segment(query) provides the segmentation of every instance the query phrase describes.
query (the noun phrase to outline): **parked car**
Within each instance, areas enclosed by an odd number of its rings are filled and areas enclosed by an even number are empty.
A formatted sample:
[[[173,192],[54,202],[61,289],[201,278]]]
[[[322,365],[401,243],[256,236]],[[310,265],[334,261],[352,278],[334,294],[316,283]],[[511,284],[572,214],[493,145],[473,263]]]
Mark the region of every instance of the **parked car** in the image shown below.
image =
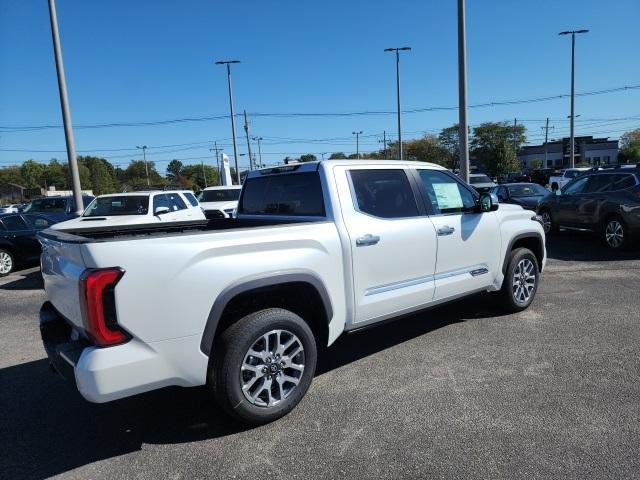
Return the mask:
[[[552,191],[556,191],[569,183],[573,179],[583,174],[589,170],[589,168],[572,168],[570,169],[562,170],[559,175],[554,175],[550,176],[549,181],[549,185]]]
[[[43,215],[29,214],[0,214],[0,276],[5,276],[9,274],[19,265],[35,261],[39,258],[41,251],[40,244],[36,237],[36,233],[41,230],[52,226],[56,221]]]
[[[318,344],[330,345],[344,332],[358,329],[482,291],[498,291],[496,301],[510,312],[526,310],[535,296],[546,259],[544,230],[533,214],[515,205],[498,205],[493,195],[479,194],[443,167],[423,162],[334,160],[302,163],[248,173],[235,218],[208,222],[201,227],[150,228],[105,226],[95,231],[48,230],[38,235],[43,244],[42,269],[48,300],[41,309],[41,330],[45,348],[53,365],[74,382],[82,395],[92,402],[104,402],[171,385],[189,386],[208,385],[225,411],[244,423],[259,424],[275,420],[292,410],[305,394],[314,377]]]
[[[233,213],[237,206],[242,186],[238,185],[233,185],[229,186],[224,186],[210,187],[206,188],[199,193],[198,199],[203,210],[208,218],[229,218],[233,217]]]
[[[496,194],[500,203],[507,203],[519,205],[526,209],[532,210],[536,211],[539,203],[543,198],[550,194],[549,190],[535,183],[508,183],[492,188],[491,192]]]
[[[531,182],[536,183],[544,187],[550,186],[549,179],[554,173],[556,171],[552,168],[542,168],[540,169],[535,169],[530,172]]]
[[[19,209],[20,205],[18,204],[9,204],[7,205],[0,205],[0,214],[13,213],[17,213],[21,210]]]
[[[54,219],[58,222],[69,220],[77,217],[75,203],[73,196],[52,196],[33,200],[23,210],[24,213],[38,213],[43,214],[50,218]],[[84,195],[82,196],[84,208],[95,198],[92,196]]]
[[[469,174],[469,183],[477,192],[482,193],[486,193],[492,188],[496,186],[495,182],[485,174]]]
[[[590,172],[573,180],[569,183],[541,201],[537,210],[542,219],[545,232],[550,233],[562,229],[594,232],[599,235],[608,247],[615,249],[623,248],[632,238],[640,233],[640,168],[635,167],[631,168],[622,167],[602,169]]]
[[[135,191],[137,192],[102,195],[95,198],[87,207],[80,217],[56,224],[53,229],[82,228],[97,228],[104,225],[117,226],[136,224],[206,220],[194,193],[187,191]]]

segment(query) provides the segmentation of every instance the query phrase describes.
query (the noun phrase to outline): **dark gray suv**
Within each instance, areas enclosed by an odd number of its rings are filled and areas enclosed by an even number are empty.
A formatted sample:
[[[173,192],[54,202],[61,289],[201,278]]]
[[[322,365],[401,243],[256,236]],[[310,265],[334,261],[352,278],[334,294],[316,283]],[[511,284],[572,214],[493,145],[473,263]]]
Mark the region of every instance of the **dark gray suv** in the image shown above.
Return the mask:
[[[636,165],[622,165],[591,170],[573,180],[562,188],[544,198],[538,206],[538,212],[542,218],[545,232],[552,233],[560,228],[564,229],[594,232],[601,236],[606,245],[613,249],[619,249],[627,245],[631,239],[640,235],[640,164]]]

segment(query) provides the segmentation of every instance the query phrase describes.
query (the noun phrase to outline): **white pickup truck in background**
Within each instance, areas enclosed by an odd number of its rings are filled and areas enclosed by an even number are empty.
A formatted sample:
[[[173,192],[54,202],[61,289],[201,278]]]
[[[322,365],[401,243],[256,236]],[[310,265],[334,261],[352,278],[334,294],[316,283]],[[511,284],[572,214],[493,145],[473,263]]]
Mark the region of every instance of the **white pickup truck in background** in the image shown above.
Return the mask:
[[[581,175],[590,169],[586,168],[580,167],[582,168],[572,168],[561,171],[561,175],[552,175],[549,179],[549,186],[553,192],[561,188],[575,178]]]
[[[94,229],[45,230],[38,236],[43,246],[42,271],[48,298],[40,313],[42,338],[49,358],[58,371],[74,382],[88,401],[104,402],[171,385],[188,386],[208,385],[225,411],[242,422],[259,425],[283,416],[298,404],[313,380],[318,346],[331,345],[341,334],[479,292],[494,292],[501,305],[510,312],[526,309],[533,300],[546,259],[544,231],[536,216],[516,205],[500,204],[490,193],[481,196],[452,173],[436,165],[417,162],[340,160],[304,163],[250,172],[243,187],[235,218],[183,224],[165,224]]]

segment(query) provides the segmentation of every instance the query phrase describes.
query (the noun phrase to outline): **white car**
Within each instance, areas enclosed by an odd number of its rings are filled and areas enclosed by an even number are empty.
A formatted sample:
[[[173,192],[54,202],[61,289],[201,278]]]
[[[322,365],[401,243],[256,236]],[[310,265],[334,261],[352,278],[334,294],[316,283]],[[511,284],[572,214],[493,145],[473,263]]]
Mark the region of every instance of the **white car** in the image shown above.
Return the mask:
[[[98,230],[46,230],[40,233],[42,274],[48,299],[40,311],[40,329],[45,349],[54,368],[71,380],[88,401],[105,402],[172,385],[187,387],[205,385],[216,395],[219,406],[241,423],[263,424],[288,414],[304,396],[313,379],[319,345],[332,345],[340,335],[481,292],[495,292],[495,305],[513,313],[528,308],[535,296],[546,260],[544,231],[539,218],[518,205],[498,204],[495,195],[478,193],[442,166],[421,162],[368,160],[326,160],[248,172],[235,219],[167,230],[160,226],[122,231],[106,225]],[[363,388],[376,389],[370,377],[356,379]],[[438,314],[423,313],[424,321],[434,320]]]
[[[19,204],[10,204],[8,205],[0,205],[0,214],[9,213],[18,213],[19,211]]]
[[[199,193],[198,198],[201,207],[208,218],[232,218],[235,210],[237,206],[242,186],[238,185],[232,185],[230,186],[224,186],[210,187],[206,188]]]
[[[159,223],[193,221],[206,219],[194,194],[189,191],[159,191],[143,191],[102,195],[95,198],[86,208],[80,217],[56,224],[52,228],[59,230],[74,228],[92,228]]]
[[[591,169],[589,168],[581,167],[579,168],[572,168],[561,171],[561,175],[554,175],[549,178],[549,186],[554,192],[567,184],[572,180],[577,177]]]
[[[469,183],[474,189],[480,193],[485,193],[487,192],[496,186],[496,183],[492,181],[490,177],[485,174],[480,174],[476,173],[474,174],[469,174]]]

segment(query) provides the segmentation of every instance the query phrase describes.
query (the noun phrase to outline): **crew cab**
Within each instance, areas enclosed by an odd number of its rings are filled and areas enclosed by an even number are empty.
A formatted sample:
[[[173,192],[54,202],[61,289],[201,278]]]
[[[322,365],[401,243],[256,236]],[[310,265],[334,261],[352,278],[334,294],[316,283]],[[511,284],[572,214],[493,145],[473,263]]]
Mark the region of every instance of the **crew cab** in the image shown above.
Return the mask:
[[[222,409],[241,422],[258,425],[282,417],[299,403],[314,377],[318,347],[331,345],[341,335],[480,292],[496,292],[496,301],[510,313],[526,309],[534,299],[546,260],[544,231],[538,217],[516,205],[500,204],[492,194],[481,195],[448,170],[430,163],[398,161],[332,160],[294,164],[250,172],[244,183],[235,218],[200,222],[90,229],[47,230],[38,235],[43,246],[42,271],[48,300],[39,313],[45,350],[56,369],[73,382],[88,401],[105,402],[170,385],[189,386],[208,385]]]

